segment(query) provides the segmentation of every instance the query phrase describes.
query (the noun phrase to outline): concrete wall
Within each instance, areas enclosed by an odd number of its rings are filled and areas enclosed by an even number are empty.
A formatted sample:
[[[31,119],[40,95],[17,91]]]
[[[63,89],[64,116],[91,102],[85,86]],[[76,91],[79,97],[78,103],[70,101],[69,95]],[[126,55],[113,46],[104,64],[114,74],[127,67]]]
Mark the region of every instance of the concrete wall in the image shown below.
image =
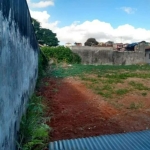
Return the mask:
[[[38,51],[39,53],[37,42],[35,37],[33,28],[31,22],[29,11],[27,5],[26,0],[0,0],[0,150],[16,150],[15,141],[17,136],[17,132],[19,129],[20,120],[22,115],[26,108],[26,104],[30,95],[33,93],[37,77],[38,69]]]
[[[126,52],[128,51],[123,52],[113,51],[112,48],[108,47],[88,47],[86,46],[82,47],[74,46],[70,49],[75,53],[76,53],[81,57],[83,65],[84,64],[93,64],[97,65],[101,64],[106,65],[127,65],[143,63],[145,62],[145,52],[141,51],[137,51],[137,52],[132,51]]]
[[[127,65],[138,64],[145,63],[145,53],[140,51],[136,52],[132,51],[126,51],[122,52],[114,51],[113,54],[113,64],[116,65]]]
[[[144,42],[140,42],[139,44],[134,47],[134,51],[141,51],[141,52],[145,51],[146,45],[146,43]]]
[[[150,64],[150,50],[147,50],[145,54],[145,58],[147,63]]]

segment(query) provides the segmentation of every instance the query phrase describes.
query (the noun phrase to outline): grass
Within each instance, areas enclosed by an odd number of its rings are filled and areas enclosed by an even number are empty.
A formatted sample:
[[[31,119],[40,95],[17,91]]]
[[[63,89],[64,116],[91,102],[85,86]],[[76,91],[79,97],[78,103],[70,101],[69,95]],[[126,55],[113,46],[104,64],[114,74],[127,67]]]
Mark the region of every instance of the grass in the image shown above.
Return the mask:
[[[150,89],[150,88],[143,84],[144,83],[139,83],[139,81],[132,81],[128,82],[127,78],[133,79],[137,78],[145,80],[150,78],[150,65],[131,65],[127,66],[119,65],[121,66],[103,65],[96,66],[92,65],[86,65],[76,64],[69,66],[71,67],[64,68],[62,64],[58,64],[60,65],[50,67],[52,68],[49,73],[50,75],[51,76],[59,78],[64,78],[72,76],[73,77],[79,77],[83,82],[86,86],[95,92],[95,93],[100,95],[110,102],[113,98],[120,98],[127,94],[131,93],[137,90],[140,90],[144,92],[140,94],[144,96],[148,95],[144,91],[149,91]],[[131,108],[135,106],[132,103]],[[118,106],[120,105],[115,104]]]
[[[50,70],[49,74],[54,77],[58,77],[63,78],[71,76],[85,76],[87,74],[96,74],[99,78],[106,76],[108,78],[115,78],[116,74],[118,79],[118,77],[122,79],[129,77],[130,76],[132,76],[130,77],[137,76],[143,78],[150,78],[150,73],[144,74],[139,74],[139,75],[134,72],[137,71],[148,71],[150,70],[150,66],[148,65],[142,65],[144,66],[137,65],[121,66],[103,65],[96,66],[92,65],[87,65],[75,64],[70,67],[68,67],[68,69],[62,67],[61,63],[60,65],[54,66],[56,65],[51,66],[52,69]],[[122,72],[125,71],[129,73],[129,74],[133,73],[131,74],[133,75],[125,75],[126,73],[121,74],[123,75],[118,75],[117,76],[117,72],[121,73]]]
[[[128,85],[130,85],[136,89],[139,90],[150,90],[150,88],[146,86],[145,86],[141,83],[137,83],[133,81],[132,81],[128,83],[130,84]]]
[[[127,72],[123,73],[115,72],[117,73],[110,74],[106,74],[105,76],[106,78],[117,79],[121,79],[119,80],[130,78],[136,77],[139,78],[150,78],[150,74],[149,73],[145,74],[139,73]]]
[[[124,95],[128,93],[130,91],[127,89],[119,89],[118,90],[117,89],[115,93],[117,93],[115,94],[122,96],[120,95]]]
[[[142,95],[145,96],[148,94],[145,92],[143,92]]]
[[[31,98],[29,100],[27,106],[26,112],[22,117],[20,125],[20,129],[18,135],[19,139],[16,142],[18,146],[18,149],[23,150],[39,150],[46,149],[48,145],[48,143],[50,128],[50,127],[45,123],[51,119],[48,117],[44,117],[45,106],[42,104],[43,98],[34,94],[33,94]],[[38,77],[36,85],[36,89],[40,87],[42,83],[41,84],[41,80],[45,75],[46,77],[46,72],[48,61],[43,53],[40,51],[39,57],[38,68]],[[46,87],[47,86],[49,85],[48,82],[45,82]]]
[[[123,80],[122,80],[115,78],[116,79],[111,78],[107,79],[107,78],[103,80],[101,80],[102,83],[107,84],[119,83],[123,83]]]
[[[44,108],[45,108],[43,104],[42,103],[42,97],[38,97],[35,95],[33,95],[29,102],[26,113],[22,118],[20,126],[19,139],[18,145],[19,149],[24,150],[32,150],[32,149],[36,150],[40,150],[46,148],[47,144],[48,146],[48,141],[50,128],[47,124],[46,126],[46,121],[47,121],[51,118],[44,118]]]
[[[138,109],[143,107],[143,103],[139,102],[139,103],[132,102],[129,107],[128,109]]]

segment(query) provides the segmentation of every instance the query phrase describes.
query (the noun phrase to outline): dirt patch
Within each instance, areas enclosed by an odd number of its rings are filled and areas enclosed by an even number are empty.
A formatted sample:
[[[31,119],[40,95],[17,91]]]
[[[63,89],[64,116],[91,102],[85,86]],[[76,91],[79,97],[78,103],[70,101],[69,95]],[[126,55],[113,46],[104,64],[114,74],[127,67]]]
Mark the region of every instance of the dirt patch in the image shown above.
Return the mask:
[[[150,128],[150,109],[148,109],[146,101],[149,103],[149,99],[145,99],[145,107],[141,107],[140,109],[118,109],[103,99],[103,97],[99,95],[95,94],[89,89],[78,79],[70,77],[65,79],[53,79],[49,78],[42,80],[48,84],[39,90],[38,94],[43,96],[45,99],[45,103],[48,107],[46,116],[51,116],[51,121],[47,122],[53,130],[50,134],[50,141],[75,138],[93,136],[107,134],[120,133],[132,131],[136,131],[148,129]],[[125,97],[120,101],[124,104],[129,101],[134,99],[135,102],[138,99],[139,95],[134,95],[134,97]]]

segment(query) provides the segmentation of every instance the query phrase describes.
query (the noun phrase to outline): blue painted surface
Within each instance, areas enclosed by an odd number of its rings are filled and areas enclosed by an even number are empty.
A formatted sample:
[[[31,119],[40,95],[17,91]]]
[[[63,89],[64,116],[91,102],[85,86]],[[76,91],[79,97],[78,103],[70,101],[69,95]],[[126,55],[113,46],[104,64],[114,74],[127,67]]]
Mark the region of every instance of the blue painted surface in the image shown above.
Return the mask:
[[[49,150],[150,150],[150,130],[144,130],[146,131],[133,132],[120,134],[106,135],[93,137],[85,138],[74,139],[66,140],[62,140],[58,141],[50,142],[49,146]]]
[[[24,114],[27,107],[27,103],[34,90],[35,85],[38,74],[38,58],[39,50],[32,23],[31,22],[31,18],[27,4],[26,0],[0,0],[0,150],[17,150],[16,146],[18,137],[17,138],[22,114]]]

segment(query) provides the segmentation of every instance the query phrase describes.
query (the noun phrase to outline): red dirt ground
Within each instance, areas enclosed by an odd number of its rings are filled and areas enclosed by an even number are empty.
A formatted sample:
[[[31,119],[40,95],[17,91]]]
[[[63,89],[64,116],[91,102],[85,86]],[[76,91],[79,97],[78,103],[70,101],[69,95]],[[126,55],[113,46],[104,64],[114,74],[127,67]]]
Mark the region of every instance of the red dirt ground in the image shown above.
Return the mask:
[[[45,97],[45,102],[48,108],[46,116],[51,116],[51,121],[47,124],[52,127],[52,131],[50,134],[50,141],[83,137],[94,136],[106,134],[120,133],[133,131],[137,131],[146,129],[150,128],[150,109],[146,109],[146,111],[140,110],[132,111],[134,110],[121,110],[116,108],[108,103],[99,95],[94,94],[91,90],[86,88],[86,87],[81,81],[74,78],[58,79],[47,78],[42,81],[45,82],[49,85],[44,86],[39,90],[38,94]]]

